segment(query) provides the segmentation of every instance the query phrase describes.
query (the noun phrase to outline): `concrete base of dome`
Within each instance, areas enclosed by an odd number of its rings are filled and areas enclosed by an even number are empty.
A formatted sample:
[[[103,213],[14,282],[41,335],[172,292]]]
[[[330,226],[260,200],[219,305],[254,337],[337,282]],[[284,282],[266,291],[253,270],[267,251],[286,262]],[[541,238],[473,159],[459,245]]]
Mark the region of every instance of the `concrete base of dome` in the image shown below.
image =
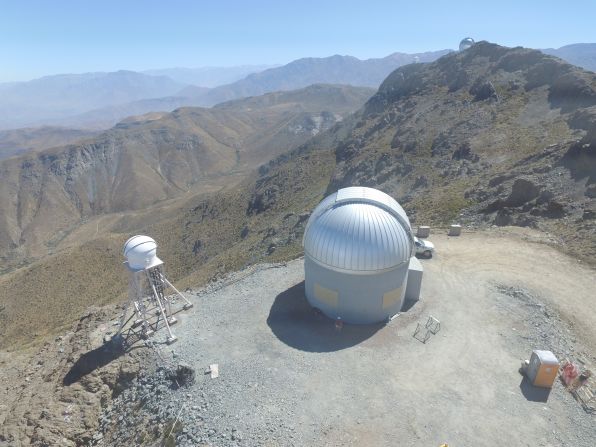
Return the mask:
[[[394,270],[369,274],[351,274],[328,269],[315,262],[306,254],[305,259],[305,293],[310,305],[319,309],[326,315],[333,319],[341,318],[345,323],[360,324],[371,324],[386,321],[400,311],[403,305],[406,288],[409,264],[406,263]]]

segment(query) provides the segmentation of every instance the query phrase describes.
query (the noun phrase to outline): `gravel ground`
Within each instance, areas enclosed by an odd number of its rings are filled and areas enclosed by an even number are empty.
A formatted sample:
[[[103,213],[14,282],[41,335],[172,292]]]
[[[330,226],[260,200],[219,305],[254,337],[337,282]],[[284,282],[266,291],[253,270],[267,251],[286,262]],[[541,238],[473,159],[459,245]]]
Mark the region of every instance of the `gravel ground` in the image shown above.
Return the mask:
[[[94,439],[96,445],[131,445],[163,442],[167,445],[258,446],[431,445],[470,446],[517,445],[530,446],[593,446],[596,435],[596,419],[585,412],[557,380],[551,392],[532,387],[516,371],[533,349],[550,349],[561,359],[568,357],[594,365],[592,333],[581,330],[593,323],[596,311],[588,305],[583,315],[568,316],[584,292],[570,291],[575,297],[560,305],[533,282],[544,264],[554,285],[543,284],[545,290],[558,290],[556,283],[594,284],[594,271],[569,266],[575,262],[542,245],[532,244],[517,236],[492,234],[464,235],[460,238],[434,237],[439,254],[425,262],[422,299],[386,326],[346,326],[338,333],[330,320],[311,311],[303,296],[303,264],[301,259],[282,265],[263,265],[238,273],[191,295],[196,307],[182,314],[174,330],[180,341],[170,347],[162,343],[163,333],[153,338],[152,346],[167,367],[147,370],[113,401],[102,417],[101,427]],[[411,337],[418,322],[424,323],[431,313],[441,321],[441,330],[424,344]],[[177,383],[174,371],[181,363],[195,370],[194,383]],[[547,257],[526,266],[525,258],[529,253]],[[220,366],[217,379],[205,373],[211,363]]]

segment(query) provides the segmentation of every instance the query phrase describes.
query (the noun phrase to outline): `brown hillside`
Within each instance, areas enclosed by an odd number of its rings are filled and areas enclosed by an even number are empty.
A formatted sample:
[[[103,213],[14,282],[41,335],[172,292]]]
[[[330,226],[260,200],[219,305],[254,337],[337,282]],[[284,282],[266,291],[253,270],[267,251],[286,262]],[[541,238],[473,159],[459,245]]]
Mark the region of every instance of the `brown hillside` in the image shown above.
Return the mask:
[[[46,126],[41,127],[13,129],[0,131],[0,160],[32,151],[39,151],[53,147],[71,144],[94,136],[97,132],[80,129],[76,129]]]
[[[158,118],[153,116],[124,121],[112,129],[85,143],[63,147],[4,161],[0,165],[0,254],[9,267],[32,257],[42,256],[86,219],[101,214],[143,209],[161,201],[185,195],[190,191],[201,190],[203,183],[225,174],[248,171],[259,164],[303,143],[315,134],[326,129],[363,104],[373,92],[368,88],[318,85],[297,91],[238,101],[211,109],[183,108]]]

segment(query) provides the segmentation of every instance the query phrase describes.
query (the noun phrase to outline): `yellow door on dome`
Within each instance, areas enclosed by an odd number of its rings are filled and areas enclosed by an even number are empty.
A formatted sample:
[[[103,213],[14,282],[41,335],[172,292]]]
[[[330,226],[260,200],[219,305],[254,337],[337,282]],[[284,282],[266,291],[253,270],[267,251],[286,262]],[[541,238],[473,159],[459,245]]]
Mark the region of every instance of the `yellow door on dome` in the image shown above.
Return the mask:
[[[338,291],[334,290],[325,287],[315,282],[314,287],[314,294],[317,299],[324,303],[333,308],[337,308],[338,304]]]

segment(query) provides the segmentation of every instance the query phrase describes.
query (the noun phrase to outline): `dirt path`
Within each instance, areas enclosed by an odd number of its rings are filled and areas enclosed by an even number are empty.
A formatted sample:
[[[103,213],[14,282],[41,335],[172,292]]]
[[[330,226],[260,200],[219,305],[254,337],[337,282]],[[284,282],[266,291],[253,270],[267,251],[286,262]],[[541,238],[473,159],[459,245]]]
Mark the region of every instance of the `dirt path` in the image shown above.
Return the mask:
[[[577,326],[576,334],[592,352],[596,352],[596,272],[583,264],[540,242],[547,239],[543,234],[532,230],[519,228],[477,233],[467,233],[463,238],[452,238],[442,235],[437,235],[432,238],[440,247],[440,252],[429,267],[434,268],[439,267],[441,272],[457,274],[469,271],[479,280],[518,284],[540,296],[546,303],[555,307],[572,326]]]

